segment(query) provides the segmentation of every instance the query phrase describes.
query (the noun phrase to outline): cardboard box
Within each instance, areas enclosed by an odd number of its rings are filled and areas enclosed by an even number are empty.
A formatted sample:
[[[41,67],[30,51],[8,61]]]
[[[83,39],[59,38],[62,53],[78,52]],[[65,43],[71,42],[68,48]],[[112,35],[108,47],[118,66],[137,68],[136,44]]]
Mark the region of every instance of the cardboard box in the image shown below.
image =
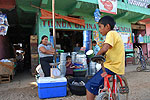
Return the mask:
[[[37,43],[38,40],[36,39],[38,39],[37,36],[38,35],[31,35],[30,38],[30,43]]]
[[[6,74],[13,75],[14,67],[14,63],[12,62],[0,62],[0,75]]]
[[[37,79],[38,87],[38,94],[40,99],[50,98],[59,97],[63,97],[67,95],[67,79],[64,77],[54,79],[50,77],[39,77],[38,81]]]
[[[31,54],[31,59],[34,58],[34,59],[38,59],[38,54]]]
[[[35,70],[39,63],[39,61],[38,54],[31,54],[31,71],[32,75],[34,75],[36,71]]]
[[[38,52],[38,44],[36,43],[30,43],[30,48],[31,54],[37,54]]]

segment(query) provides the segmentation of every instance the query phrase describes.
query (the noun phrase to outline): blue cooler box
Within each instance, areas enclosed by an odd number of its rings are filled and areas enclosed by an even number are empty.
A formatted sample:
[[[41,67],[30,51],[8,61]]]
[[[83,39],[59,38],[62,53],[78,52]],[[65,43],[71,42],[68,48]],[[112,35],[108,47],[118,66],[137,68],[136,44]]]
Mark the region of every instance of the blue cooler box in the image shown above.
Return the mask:
[[[49,98],[59,97],[63,97],[67,95],[67,79],[65,77],[54,79],[50,77],[39,77],[38,81],[37,79],[38,87],[38,94],[40,99]]]

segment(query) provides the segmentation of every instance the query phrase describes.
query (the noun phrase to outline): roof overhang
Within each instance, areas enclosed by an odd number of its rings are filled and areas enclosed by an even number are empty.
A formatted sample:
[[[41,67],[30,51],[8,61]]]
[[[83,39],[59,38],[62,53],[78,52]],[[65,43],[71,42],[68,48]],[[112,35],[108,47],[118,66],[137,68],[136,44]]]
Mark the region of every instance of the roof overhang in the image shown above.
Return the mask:
[[[15,8],[15,0],[0,0],[0,9],[5,9],[9,10]]]
[[[148,19],[141,20],[137,23],[144,24],[150,24],[150,18],[146,18]]]

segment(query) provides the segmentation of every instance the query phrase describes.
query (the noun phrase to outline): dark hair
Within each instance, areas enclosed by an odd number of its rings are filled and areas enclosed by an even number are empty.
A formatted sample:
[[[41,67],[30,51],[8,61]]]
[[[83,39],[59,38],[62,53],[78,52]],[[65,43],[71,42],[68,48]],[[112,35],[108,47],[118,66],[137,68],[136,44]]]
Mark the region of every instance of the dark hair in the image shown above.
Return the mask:
[[[108,24],[109,24],[111,29],[112,31],[116,23],[114,19],[115,18],[113,18],[110,16],[105,16],[103,17],[99,20],[98,24],[103,24],[105,28],[105,26]]]
[[[66,59],[67,61],[70,57],[71,59],[71,56],[67,56]]]
[[[93,42],[92,40],[92,44],[96,44],[98,43],[94,40]]]
[[[49,38],[45,35],[43,35],[41,39],[40,45],[41,44],[43,39],[46,37]]]

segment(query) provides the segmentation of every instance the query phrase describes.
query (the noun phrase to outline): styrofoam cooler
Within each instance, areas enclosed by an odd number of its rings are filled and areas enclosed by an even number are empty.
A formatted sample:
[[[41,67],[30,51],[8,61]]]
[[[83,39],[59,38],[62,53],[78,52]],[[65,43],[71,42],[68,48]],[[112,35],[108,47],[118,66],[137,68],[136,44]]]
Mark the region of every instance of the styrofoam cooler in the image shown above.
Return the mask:
[[[83,64],[84,68],[88,67],[87,66],[87,59],[85,54],[77,54],[76,57],[76,62]]]
[[[69,55],[66,53],[60,53],[60,61],[66,61],[66,57]]]
[[[74,62],[75,64],[77,52],[72,52],[71,54],[73,64]]]
[[[60,61],[60,63],[58,67],[59,68],[61,72],[61,76],[65,76],[66,74],[66,61]]]
[[[67,79],[64,77],[53,79],[55,78],[47,77],[39,77],[38,81],[37,79],[38,87],[38,94],[40,99],[50,98],[59,97],[63,97],[67,95]]]
[[[61,76],[65,76],[66,74],[66,66],[65,65],[61,65],[60,63],[59,67],[61,74]]]

